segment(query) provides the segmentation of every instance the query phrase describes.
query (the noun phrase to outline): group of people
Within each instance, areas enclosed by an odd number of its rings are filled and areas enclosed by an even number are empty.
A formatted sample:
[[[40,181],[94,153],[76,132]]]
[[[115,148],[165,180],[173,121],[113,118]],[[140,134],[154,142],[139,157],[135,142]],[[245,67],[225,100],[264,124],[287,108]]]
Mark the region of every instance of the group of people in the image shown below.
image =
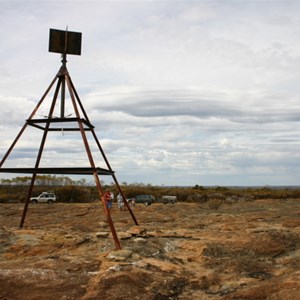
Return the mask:
[[[112,205],[114,198],[114,193],[107,191],[106,191],[104,195],[105,201],[108,209],[110,210],[112,209]],[[119,210],[123,211],[124,209],[125,211],[125,206],[123,197],[121,193],[120,192],[117,196],[117,202]],[[134,204],[135,204],[133,199],[130,203],[131,208],[133,209]]]

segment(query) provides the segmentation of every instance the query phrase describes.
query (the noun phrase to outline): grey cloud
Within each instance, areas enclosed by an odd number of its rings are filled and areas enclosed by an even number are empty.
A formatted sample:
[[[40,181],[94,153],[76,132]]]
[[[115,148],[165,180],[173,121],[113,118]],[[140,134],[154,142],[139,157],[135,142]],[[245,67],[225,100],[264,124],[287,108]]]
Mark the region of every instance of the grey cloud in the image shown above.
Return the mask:
[[[176,117],[180,116],[193,117],[200,119],[218,118],[241,124],[263,124],[281,122],[298,122],[300,119],[300,114],[294,109],[295,105],[285,105],[286,101],[281,100],[282,104],[278,105],[281,102],[278,99],[274,101],[275,105],[271,105],[263,104],[270,102],[269,98],[262,99],[258,102],[251,104],[244,103],[242,98],[239,103],[225,99],[208,99],[196,94],[191,94],[190,90],[169,90],[149,91],[145,90],[144,92],[134,93],[131,95],[124,95],[123,99],[111,104],[109,102],[103,103],[99,103],[99,108],[105,111],[119,111],[132,116],[147,118],[170,117]],[[94,103],[94,109],[97,107]]]

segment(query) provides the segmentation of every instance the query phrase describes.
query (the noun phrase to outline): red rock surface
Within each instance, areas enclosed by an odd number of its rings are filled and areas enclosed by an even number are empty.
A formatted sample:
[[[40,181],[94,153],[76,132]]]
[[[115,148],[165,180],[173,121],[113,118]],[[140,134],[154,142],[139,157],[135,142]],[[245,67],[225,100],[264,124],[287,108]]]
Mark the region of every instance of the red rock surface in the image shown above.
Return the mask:
[[[259,201],[242,201],[229,204],[223,204],[216,210],[210,209],[207,204],[179,203],[172,205],[155,204],[150,206],[137,205],[134,212],[141,227],[135,226],[129,213],[125,211],[118,211],[114,204],[112,215],[117,232],[121,240],[122,250],[116,251],[105,216],[100,203],[80,204],[67,204],[57,203],[53,205],[41,204],[30,206],[28,212],[24,228],[18,229],[23,204],[0,204],[0,299],[12,300],[25,299],[77,299],[151,299],[155,300],[176,299],[298,299],[300,294],[300,200],[261,200]]]

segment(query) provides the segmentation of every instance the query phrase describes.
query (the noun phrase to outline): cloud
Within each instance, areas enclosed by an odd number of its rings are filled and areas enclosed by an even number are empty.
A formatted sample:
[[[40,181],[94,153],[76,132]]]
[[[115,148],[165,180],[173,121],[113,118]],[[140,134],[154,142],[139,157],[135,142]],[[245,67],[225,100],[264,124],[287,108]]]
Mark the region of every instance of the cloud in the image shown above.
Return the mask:
[[[175,185],[222,185],[297,184],[299,154],[299,65],[299,4],[295,2],[265,1],[261,2],[213,1],[180,1],[175,3],[168,1],[49,1],[43,2],[1,1],[0,5],[2,16],[0,60],[1,65],[0,82],[0,124],[1,154],[5,152],[60,68],[60,54],[48,53],[48,38],[49,28],[63,29],[68,25],[69,30],[83,32],[82,56],[68,56],[68,69],[86,111],[108,158],[120,181]],[[67,132],[49,134],[41,162],[42,166],[69,165],[73,163],[85,166],[88,162],[80,135]],[[30,133],[24,133],[10,164],[21,166],[34,163],[42,132],[30,129]],[[40,118],[48,114],[53,95],[52,89],[35,117]],[[103,166],[103,160],[97,151],[92,137],[88,136],[97,165]],[[66,104],[66,115],[73,113],[73,108],[67,95]],[[60,106],[58,102],[54,115],[60,116]]]

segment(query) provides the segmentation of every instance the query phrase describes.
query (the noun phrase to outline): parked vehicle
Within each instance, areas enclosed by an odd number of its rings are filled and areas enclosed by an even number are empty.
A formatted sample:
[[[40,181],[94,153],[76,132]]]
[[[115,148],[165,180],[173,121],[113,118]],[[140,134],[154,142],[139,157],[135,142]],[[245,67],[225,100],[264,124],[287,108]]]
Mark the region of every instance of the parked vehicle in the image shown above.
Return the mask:
[[[177,201],[177,197],[175,196],[165,195],[163,196],[162,197],[162,202],[165,204],[170,203],[175,204]]]
[[[52,192],[43,192],[37,197],[31,197],[30,200],[31,203],[46,203],[51,204],[55,202],[56,202],[56,195]]]
[[[142,203],[147,206],[150,205],[155,202],[155,197],[152,195],[138,195],[133,198],[126,199],[129,203],[134,200],[135,203]]]

